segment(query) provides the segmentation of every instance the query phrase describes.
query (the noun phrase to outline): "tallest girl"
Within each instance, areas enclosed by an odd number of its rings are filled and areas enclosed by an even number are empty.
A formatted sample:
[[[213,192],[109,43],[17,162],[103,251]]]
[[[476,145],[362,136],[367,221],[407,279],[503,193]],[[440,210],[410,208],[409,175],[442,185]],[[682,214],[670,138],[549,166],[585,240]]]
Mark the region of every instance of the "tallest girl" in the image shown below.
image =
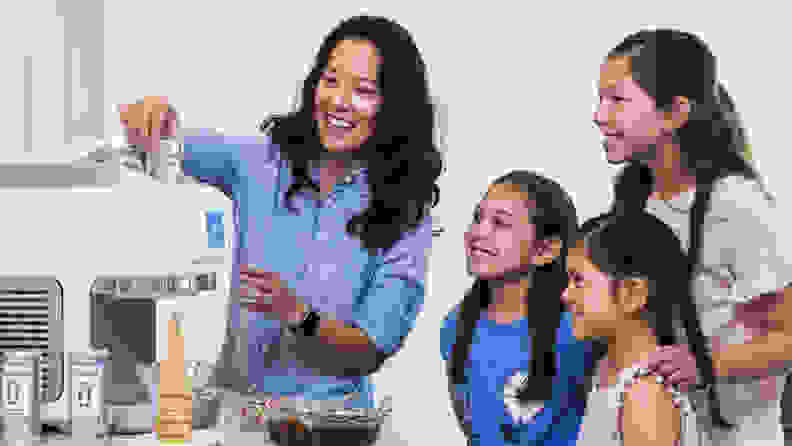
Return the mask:
[[[715,58],[704,43],[694,35],[673,30],[653,30],[632,34],[609,53],[601,68],[599,84],[600,101],[594,121],[604,134],[608,163],[628,163],[616,182],[614,211],[646,210],[662,220],[677,233],[694,266],[690,272],[691,290],[699,312],[702,330],[712,349],[693,347],[697,363],[708,365],[700,371],[705,384],[715,384],[706,402],[717,410],[698,410],[701,425],[715,445],[783,445],[784,439],[779,420],[786,361],[792,358],[792,301],[787,290],[792,278],[792,246],[788,243],[783,224],[771,198],[764,191],[760,177],[744,157],[745,136],[734,113],[733,102],[717,79]],[[650,368],[657,368],[667,377],[673,369],[686,370],[691,358],[678,347],[659,352]]]

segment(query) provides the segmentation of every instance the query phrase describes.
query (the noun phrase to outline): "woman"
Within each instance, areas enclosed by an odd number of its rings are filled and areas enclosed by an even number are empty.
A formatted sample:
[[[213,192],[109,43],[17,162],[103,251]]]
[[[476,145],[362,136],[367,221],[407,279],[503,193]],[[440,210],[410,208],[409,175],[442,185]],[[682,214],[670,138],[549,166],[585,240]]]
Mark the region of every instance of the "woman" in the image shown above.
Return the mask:
[[[469,273],[477,278],[461,303],[449,313],[441,330],[441,352],[448,365],[450,392],[457,418],[471,445],[503,445],[510,441],[522,444],[545,441],[552,444],[574,444],[585,400],[580,395],[585,370],[591,367],[590,343],[575,341],[571,334],[569,314],[562,314],[561,294],[567,283],[565,266],[567,245],[577,228],[576,211],[570,198],[557,183],[530,172],[516,170],[495,181],[477,208],[465,239]]]
[[[207,135],[184,136],[184,173],[224,189],[234,200],[239,238],[232,287],[237,290],[244,281],[256,303],[250,306],[247,381],[256,391],[282,398],[346,401],[346,407],[373,408],[372,387],[367,377],[400,348],[421,309],[425,291],[425,265],[431,241],[431,222],[428,212],[437,190],[435,182],[441,172],[441,157],[433,142],[434,114],[429,97],[424,63],[408,31],[386,18],[362,16],[345,20],[328,35],[303,86],[301,106],[296,112],[273,121],[270,136],[249,139]],[[176,122],[173,108],[162,103],[147,104],[141,109],[125,108],[129,142],[152,147],[160,135],[173,136]],[[233,305],[231,326],[239,327],[240,307]],[[280,336],[282,325],[288,326],[294,336]],[[147,130],[144,120],[155,123]]]
[[[593,390],[589,393],[578,446],[598,446],[612,444],[637,445],[667,445],[694,446],[699,444],[698,430],[687,395],[668,391],[652,374],[642,368],[640,364],[660,346],[676,344],[675,323],[680,318],[688,338],[700,348],[704,348],[696,308],[687,291],[687,260],[678,239],[670,228],[654,216],[644,213],[629,213],[621,215],[605,215],[590,220],[583,225],[580,238],[570,250],[568,259],[569,285],[562,298],[573,315],[572,330],[577,339],[603,339],[608,356],[600,360],[592,381]]]
[[[792,358],[792,320],[792,299],[785,297],[792,274],[788,243],[771,199],[763,190],[759,176],[742,155],[745,150],[745,138],[725,89],[717,80],[715,59],[705,44],[694,35],[673,30],[654,30],[631,35],[610,52],[601,69],[599,106],[594,119],[603,134],[609,163],[628,163],[615,185],[614,210],[646,210],[673,227],[691,257],[689,280],[700,314],[702,330],[712,345],[712,358],[705,348],[693,348],[696,361],[704,364],[704,384],[714,384],[714,376],[724,377],[708,392],[713,416],[700,419],[715,445],[783,444],[779,407],[786,361]],[[668,348],[651,357],[650,366],[675,382],[691,368],[692,357],[682,348]]]

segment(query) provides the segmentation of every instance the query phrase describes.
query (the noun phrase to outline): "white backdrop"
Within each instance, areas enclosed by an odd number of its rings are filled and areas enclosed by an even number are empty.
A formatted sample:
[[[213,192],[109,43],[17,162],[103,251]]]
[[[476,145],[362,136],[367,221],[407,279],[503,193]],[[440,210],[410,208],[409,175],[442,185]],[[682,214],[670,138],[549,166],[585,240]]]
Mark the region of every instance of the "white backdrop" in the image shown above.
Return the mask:
[[[784,207],[789,183],[786,136],[790,70],[781,31],[787,24],[784,2],[768,1],[739,2],[681,1],[542,2],[537,8],[529,2],[500,1],[474,2],[381,1],[275,1],[234,0],[212,2],[138,0],[134,2],[107,0],[104,7],[104,60],[92,68],[104,71],[104,137],[121,134],[113,106],[148,95],[167,95],[182,113],[185,127],[220,127],[231,133],[253,133],[266,114],[288,110],[323,38],[340,19],[363,12],[392,17],[411,31],[428,65],[432,92],[447,108],[447,173],[441,180],[442,198],[434,214],[447,231],[433,244],[429,289],[424,310],[404,349],[374,378],[379,395],[394,394],[393,428],[407,445],[422,445],[441,437],[445,444],[463,444],[450,411],[439,348],[440,320],[471,283],[464,273],[462,235],[476,201],[494,178],[512,169],[536,169],[561,182],[573,197],[582,220],[603,211],[610,200],[610,179],[616,171],[605,163],[592,116],[596,100],[594,86],[602,57],[626,35],[646,26],[672,26],[701,35],[718,57],[721,78],[733,96],[749,130],[759,168]],[[24,49],[38,41],[39,52],[50,41],[57,52],[63,25],[53,25],[54,0],[40,0],[41,9],[3,15],[9,24],[36,24],[36,34],[26,27],[4,28],[4,57],[20,61]],[[16,103],[21,102],[20,69],[8,70],[3,92]],[[18,128],[22,123],[18,106],[4,110],[6,128]],[[40,106],[33,116],[37,135],[52,118]],[[63,105],[56,93],[51,103],[60,110]]]

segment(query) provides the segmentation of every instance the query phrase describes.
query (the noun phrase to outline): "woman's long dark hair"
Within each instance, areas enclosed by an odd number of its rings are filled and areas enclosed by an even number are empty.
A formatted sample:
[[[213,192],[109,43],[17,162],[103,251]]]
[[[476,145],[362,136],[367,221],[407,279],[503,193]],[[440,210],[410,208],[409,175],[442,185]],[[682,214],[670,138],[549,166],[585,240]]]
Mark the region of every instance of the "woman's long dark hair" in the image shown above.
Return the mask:
[[[689,267],[686,293],[690,295],[697,266],[700,262],[700,239],[703,217],[708,208],[713,185],[718,180],[731,175],[738,175],[762,183],[758,173],[744,157],[747,145],[747,136],[738,117],[733,101],[722,84],[717,82],[715,58],[705,43],[692,34],[669,29],[638,32],[628,37],[609,53],[608,57],[629,56],[633,80],[655,101],[657,109],[669,109],[675,97],[686,97],[691,100],[692,108],[688,121],[673,134],[682,154],[682,164],[696,177],[697,191],[691,213]],[[643,211],[654,186],[653,173],[649,167],[636,161],[629,161],[615,182],[612,211],[621,213]],[[700,329],[691,331],[691,346],[706,384],[714,385],[714,373],[712,361]],[[713,421],[720,427],[733,428],[722,416],[714,388],[710,388],[709,397],[712,409]],[[692,322],[686,319],[686,327]]]
[[[563,306],[561,295],[567,284],[566,260],[569,242],[574,238],[577,227],[576,211],[571,199],[559,184],[532,172],[524,171],[513,171],[497,179],[493,184],[509,184],[518,187],[525,195],[526,202],[532,201],[535,205],[532,222],[535,226],[536,240],[543,240],[559,237],[562,242],[562,252],[553,262],[536,268],[533,274],[531,288],[529,292],[530,300],[528,322],[533,332],[532,341],[532,363],[527,387],[518,393],[517,398],[522,401],[543,401],[549,399],[552,393],[552,379],[556,374],[554,349],[556,331],[559,326]],[[465,372],[475,328],[483,310],[487,308],[491,302],[490,288],[486,280],[476,279],[462,301],[457,318],[457,338],[451,350],[449,371],[455,384],[464,384],[467,380]]]
[[[376,47],[381,59],[377,82],[384,98],[377,116],[376,133],[361,146],[360,155],[366,158],[371,199],[369,207],[360,214],[352,217],[347,224],[347,232],[361,239],[365,248],[371,252],[390,249],[406,231],[415,229],[427,213],[439,200],[439,188],[435,183],[443,169],[442,157],[433,140],[436,119],[434,107],[428,89],[425,65],[418,49],[408,31],[395,22],[382,17],[358,16],[343,21],[326,37],[319,50],[313,67],[303,84],[301,103],[297,111],[287,115],[272,116],[261,125],[261,130],[270,130],[273,142],[280,145],[281,151],[291,163],[294,180],[286,194],[286,205],[294,211],[290,201],[301,188],[308,187],[319,190],[308,174],[308,160],[318,159],[323,148],[320,142],[314,118],[314,95],[317,84],[333,50],[342,41],[348,39],[369,41]]]

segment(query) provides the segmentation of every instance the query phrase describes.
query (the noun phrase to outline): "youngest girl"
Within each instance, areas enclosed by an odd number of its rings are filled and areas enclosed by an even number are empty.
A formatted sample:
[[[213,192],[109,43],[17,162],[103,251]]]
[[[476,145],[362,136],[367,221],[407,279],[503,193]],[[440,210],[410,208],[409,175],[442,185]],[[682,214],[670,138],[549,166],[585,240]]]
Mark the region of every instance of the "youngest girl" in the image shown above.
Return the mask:
[[[666,390],[661,377],[649,375],[642,366],[659,345],[677,344],[675,321],[681,319],[687,339],[694,343],[703,341],[695,307],[686,286],[687,259],[675,234],[660,220],[646,213],[635,213],[624,215],[602,215],[583,224],[580,238],[568,254],[569,285],[562,298],[572,315],[572,332],[577,339],[599,339],[606,348],[608,354],[597,363],[578,442],[581,446],[594,445],[681,445],[688,446],[701,444],[688,395]]]

